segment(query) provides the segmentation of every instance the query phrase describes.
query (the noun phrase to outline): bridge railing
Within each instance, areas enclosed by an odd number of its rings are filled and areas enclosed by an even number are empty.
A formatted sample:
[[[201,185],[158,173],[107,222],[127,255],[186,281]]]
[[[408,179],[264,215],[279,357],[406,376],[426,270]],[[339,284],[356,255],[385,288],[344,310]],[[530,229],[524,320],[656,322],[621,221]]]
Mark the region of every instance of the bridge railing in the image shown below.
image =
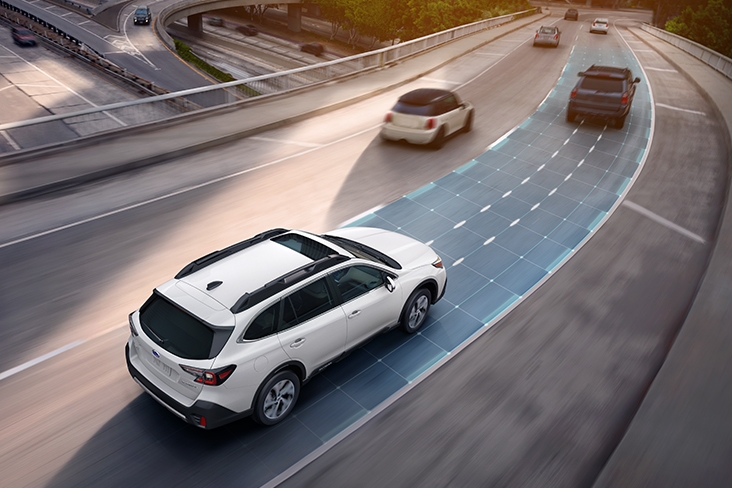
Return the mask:
[[[724,75],[728,78],[732,80],[732,59],[729,58],[693,41],[647,24],[644,24],[640,27],[645,31],[673,45],[699,59]]]
[[[0,135],[11,141],[15,151],[37,147],[37,141],[42,140],[45,147],[78,138],[184,116],[219,107],[230,107],[251,100],[290,92],[310,86],[384,67],[462,37],[505,24],[519,18],[534,14],[538,9],[530,10],[488,19],[457,27],[403,43],[365,53],[294,69],[213,85],[82,110],[70,113],[58,114],[22,121],[0,124]],[[41,130],[44,136],[38,137]]]

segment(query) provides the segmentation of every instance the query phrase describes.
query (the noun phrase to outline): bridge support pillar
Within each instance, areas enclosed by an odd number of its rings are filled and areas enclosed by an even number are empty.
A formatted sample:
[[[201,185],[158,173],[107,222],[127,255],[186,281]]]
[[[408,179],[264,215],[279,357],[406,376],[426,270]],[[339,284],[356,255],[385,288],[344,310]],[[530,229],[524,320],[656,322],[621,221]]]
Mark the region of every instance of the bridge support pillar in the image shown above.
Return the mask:
[[[187,17],[188,30],[191,32],[199,35],[203,33],[203,14],[195,14]]]
[[[302,4],[287,4],[288,30],[299,33],[301,30]]]

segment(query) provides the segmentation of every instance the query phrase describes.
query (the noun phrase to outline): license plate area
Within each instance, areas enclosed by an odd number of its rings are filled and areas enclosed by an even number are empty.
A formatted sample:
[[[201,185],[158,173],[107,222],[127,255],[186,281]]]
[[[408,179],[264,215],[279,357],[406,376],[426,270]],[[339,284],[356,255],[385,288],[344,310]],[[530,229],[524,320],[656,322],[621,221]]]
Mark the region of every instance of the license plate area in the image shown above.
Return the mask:
[[[172,368],[163,363],[160,359],[155,357],[156,356],[152,356],[152,362],[155,367],[160,371],[164,373],[168,377],[172,376],[173,371]]]

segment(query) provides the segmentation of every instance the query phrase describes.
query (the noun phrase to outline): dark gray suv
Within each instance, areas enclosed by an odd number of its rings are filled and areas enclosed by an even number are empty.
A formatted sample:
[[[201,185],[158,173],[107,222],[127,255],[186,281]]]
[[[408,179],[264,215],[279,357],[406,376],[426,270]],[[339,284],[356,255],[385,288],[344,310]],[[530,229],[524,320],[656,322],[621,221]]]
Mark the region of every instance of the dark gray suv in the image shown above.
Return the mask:
[[[615,127],[619,129],[624,126],[625,118],[629,112],[635,94],[636,84],[640,82],[640,78],[633,78],[631,70],[627,68],[593,65],[588,70],[578,73],[580,79],[571,92],[567,109],[566,120],[570,122],[574,121],[576,116],[581,115],[613,121]]]

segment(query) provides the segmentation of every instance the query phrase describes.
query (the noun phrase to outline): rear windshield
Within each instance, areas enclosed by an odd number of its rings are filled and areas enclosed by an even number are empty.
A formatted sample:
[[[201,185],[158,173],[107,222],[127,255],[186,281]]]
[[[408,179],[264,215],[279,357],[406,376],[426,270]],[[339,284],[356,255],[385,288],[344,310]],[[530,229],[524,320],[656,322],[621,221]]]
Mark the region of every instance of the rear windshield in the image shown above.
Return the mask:
[[[141,308],[140,319],[143,331],[157,344],[168,352],[185,359],[210,359],[216,356],[220,351],[233,330],[233,327],[222,328],[212,328],[187,312],[179,308],[155,293]]]
[[[598,92],[613,93],[623,93],[623,81],[618,79],[601,78],[589,77],[585,77],[581,82],[581,88],[585,90],[590,90]]]
[[[397,102],[397,104],[393,107],[392,111],[395,112],[409,115],[426,116],[431,116],[435,114],[434,105],[417,105],[409,104],[402,102]]]
[[[547,27],[543,27],[538,31],[542,34],[554,34],[554,29],[552,28]]]

